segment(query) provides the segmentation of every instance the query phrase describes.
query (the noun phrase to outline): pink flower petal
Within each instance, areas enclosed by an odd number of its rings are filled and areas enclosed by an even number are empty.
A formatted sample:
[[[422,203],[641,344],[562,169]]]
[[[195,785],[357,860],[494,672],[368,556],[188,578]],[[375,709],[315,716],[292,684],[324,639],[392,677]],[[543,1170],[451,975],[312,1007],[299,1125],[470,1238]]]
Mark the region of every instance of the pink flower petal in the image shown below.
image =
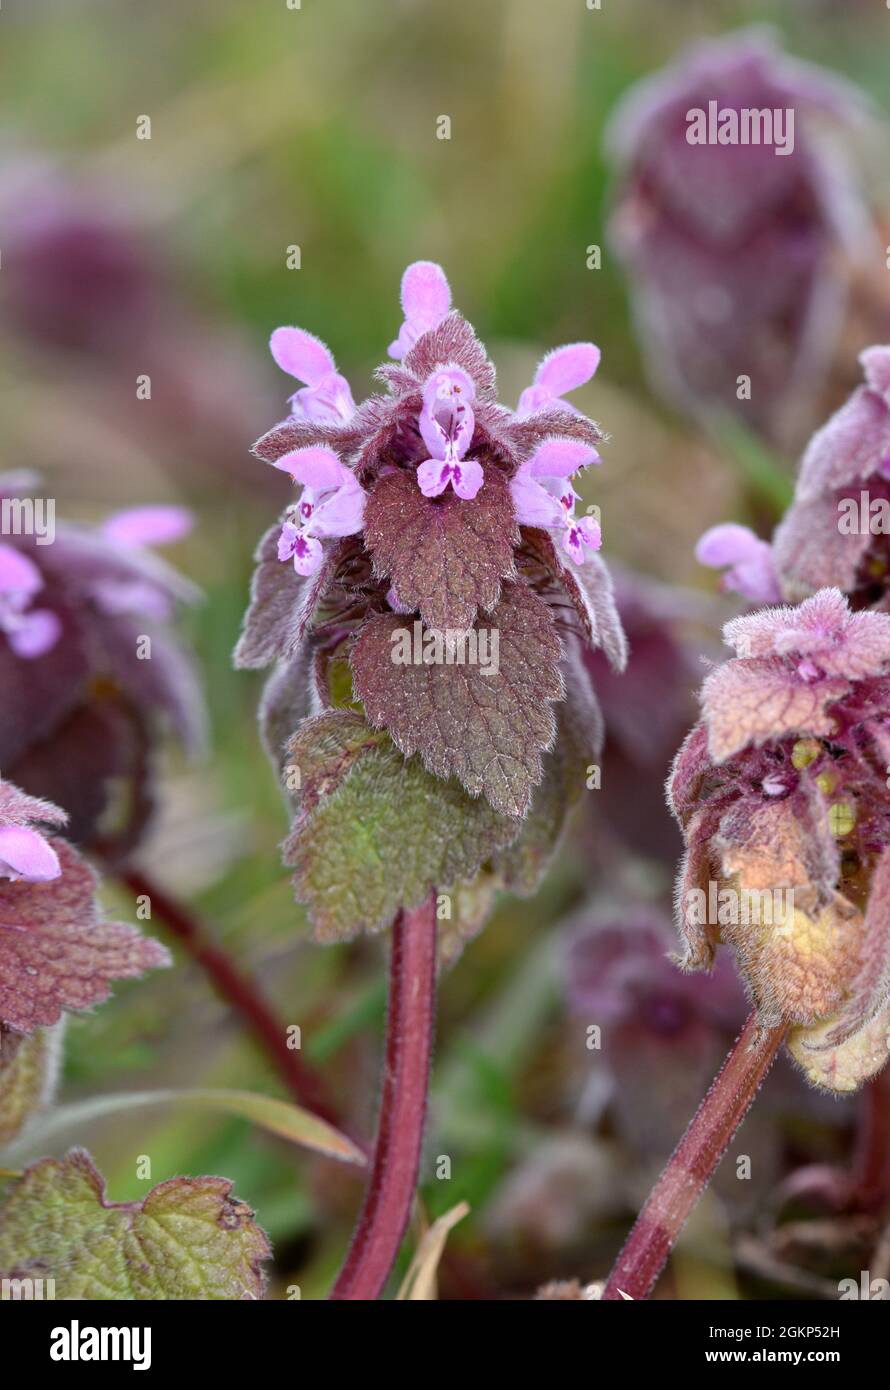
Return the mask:
[[[317,492],[331,490],[354,478],[354,474],[339,459],[331,449],[321,446],[311,446],[287,453],[273,463],[274,467],[290,474],[293,479],[310,487]]]
[[[336,374],[336,365],[333,357],[326,345],[313,334],[295,327],[280,327],[273,332],[270,339],[270,349],[275,362],[285,372],[311,387],[317,385],[322,378],[330,374]]]
[[[354,477],[350,476],[349,480],[321,502],[314,511],[310,524],[312,533],[321,537],[333,537],[353,535],[362,529],[366,494]]]
[[[25,615],[20,625],[7,633],[10,645],[18,657],[28,660],[39,658],[52,649],[61,636],[62,626],[57,614],[49,610],[33,610]]]
[[[430,459],[420,464],[417,469],[417,480],[422,494],[427,497],[439,496],[444,491],[448,484],[450,475],[450,469],[448,465],[439,460]]]
[[[452,485],[455,491],[462,499],[471,500],[477,495],[484,483],[484,472],[480,463],[476,460],[463,460],[455,465],[452,477]]]
[[[405,318],[397,339],[388,347],[389,356],[401,361],[420,335],[437,326],[448,313],[451,305],[451,291],[443,270],[438,264],[427,261],[418,261],[407,267],[401,281],[401,302]]]
[[[297,573],[305,577],[312,575],[320,568],[323,557],[323,549],[319,541],[301,532],[296,541],[293,562],[294,568]]]
[[[278,540],[277,554],[278,560],[283,562],[291,559],[294,553],[299,532],[298,528],[290,522],[284,522]]]
[[[553,477],[562,478],[569,477],[580,469],[591,464],[601,462],[596,450],[581,442],[565,439],[551,439],[545,441],[536,451],[529,461],[530,473],[536,477]]]
[[[108,517],[100,529],[106,538],[116,543],[128,546],[154,546],[174,543],[189,534],[194,524],[193,515],[188,509],[173,505],[152,505],[122,510]]]
[[[355,412],[355,404],[348,381],[336,372],[322,378],[316,386],[300,388],[290,399],[292,413],[299,418],[315,423],[338,423],[348,421]]]
[[[23,826],[7,826],[0,828],[0,878],[23,879],[33,882],[44,882],[59,878],[61,871],[59,861],[55,851],[39,833]]]
[[[43,587],[43,580],[39,569],[27,556],[10,546],[0,544],[0,594],[11,594],[29,598]]]
[[[601,350],[592,343],[577,343],[558,348],[550,352],[540,363],[535,376],[535,385],[545,388],[551,395],[559,397],[587,383],[595,374],[601,359]]]
[[[564,520],[564,510],[559,500],[550,493],[531,477],[526,462],[509,485],[518,523],[525,525],[547,527],[560,527]]]

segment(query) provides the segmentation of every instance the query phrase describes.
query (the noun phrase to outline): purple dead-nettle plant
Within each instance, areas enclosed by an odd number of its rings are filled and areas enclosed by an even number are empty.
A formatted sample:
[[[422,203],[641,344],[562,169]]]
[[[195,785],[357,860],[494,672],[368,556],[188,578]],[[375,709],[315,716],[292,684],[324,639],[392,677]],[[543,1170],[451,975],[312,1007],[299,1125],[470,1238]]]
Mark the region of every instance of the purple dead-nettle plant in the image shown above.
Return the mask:
[[[98,528],[54,523],[53,533],[7,529],[0,543],[0,677],[6,695],[0,740],[0,767],[25,790],[63,806],[69,818],[65,833],[76,843],[111,859],[124,855],[138,843],[153,809],[152,768],[155,751],[166,724],[192,750],[203,742],[203,704],[191,663],[171,632],[176,607],[195,598],[195,589],[150,548],[177,540],[190,528],[189,515],[177,507],[138,507],[114,514]],[[32,505],[34,480],[8,474],[0,479],[0,495],[11,517],[28,514],[15,509]]]
[[[677,887],[678,921],[684,942],[683,968],[709,968],[721,941],[733,947],[763,1028],[790,1027],[789,1048],[812,1084],[839,1092],[853,1091],[887,1062],[890,1033],[890,810],[886,771],[890,749],[890,618],[883,614],[852,611],[840,591],[825,588],[796,608],[771,608],[729,622],[724,637],[737,656],[708,675],[702,691],[703,717],[679,753],[668,789],[686,839],[687,853]]]
[[[850,177],[850,147],[841,155],[834,139],[860,122],[867,108],[862,94],[827,71],[786,58],[776,48],[767,30],[753,29],[697,44],[674,65],[636,86],[616,111],[608,141],[618,172],[610,236],[627,267],[640,337],[653,382],[670,403],[702,419],[728,411],[777,440],[796,432],[830,362],[840,331],[848,291],[846,264],[861,257],[871,235],[861,192]]]
[[[298,328],[279,328],[272,337],[273,356],[302,385],[291,401],[291,414],[257,442],[255,454],[293,479],[300,491],[259,545],[250,605],[235,659],[241,667],[275,666],[260,707],[263,738],[294,802],[295,820],[283,853],[319,941],[337,941],[394,927],[390,1044],[396,1091],[383,1097],[393,1114],[414,1083],[413,1112],[399,1141],[417,1149],[406,1170],[415,1177],[426,1085],[425,1073],[405,1080],[399,1040],[413,1029],[418,1069],[428,1055],[434,962],[455,957],[466,939],[480,930],[498,888],[532,893],[552,854],[569,805],[580,795],[601,746],[601,719],[580,658],[585,647],[602,647],[617,669],[626,663],[625,643],[593,515],[579,511],[573,477],[599,459],[600,429],[562,398],[590,381],[600,356],[592,344],[574,344],[546,357],[516,411],[496,402],[494,369],[471,327],[452,307],[448,282],[438,265],[418,261],[402,281],[403,323],[377,376],[387,390],[356,404],[327,347]],[[358,1298],[381,1288],[401,1236],[411,1194],[403,1183],[394,1209],[368,1209],[334,1296]],[[394,1126],[383,1124],[377,1159],[384,1162]]]
[[[756,605],[782,601],[798,602],[829,585],[845,592],[853,609],[887,608],[890,583],[890,346],[872,346],[859,355],[866,380],[812,438],[803,454],[792,503],[769,543],[745,527],[730,523],[713,527],[701,539],[696,552],[701,563],[725,570],[723,585]]]
[[[676,884],[676,916],[683,947],[679,963],[687,971],[710,970],[721,945],[730,946],[755,1008],[635,1222],[604,1289],[604,1299],[648,1296],[684,1223],[716,1169],[784,1042],[813,1087],[838,1094],[851,1093],[882,1071],[890,1050],[890,808],[887,771],[890,758],[890,615],[853,609],[838,588],[822,588],[797,607],[767,607],[728,622],[723,635],[736,656],[710,672],[701,691],[702,717],[677,754],[667,792],[687,844]]]

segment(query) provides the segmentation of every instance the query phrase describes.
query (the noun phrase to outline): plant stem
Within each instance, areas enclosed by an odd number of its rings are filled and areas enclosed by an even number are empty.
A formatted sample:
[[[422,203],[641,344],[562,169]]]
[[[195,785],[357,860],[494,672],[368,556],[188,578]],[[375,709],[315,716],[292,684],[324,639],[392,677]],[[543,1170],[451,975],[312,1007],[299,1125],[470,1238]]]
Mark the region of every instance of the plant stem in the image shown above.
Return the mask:
[[[408,1222],[416,1191],[425,1118],[435,1015],[436,944],[436,898],[434,892],[418,910],[400,912],[393,926],[390,969],[390,987],[384,1080],[372,1167],[364,1202],[347,1256],[331,1293],[332,1300],[374,1300],[380,1296],[397,1256]]]
[[[604,1300],[619,1301],[623,1294],[634,1300],[645,1299],[651,1292],[685,1222],[707,1186],[752,1103],[786,1033],[784,1026],[762,1032],[753,1011],[640,1213],[610,1275],[602,1296]]]
[[[337,1127],[342,1127],[320,1076],[302,1060],[298,1052],[288,1047],[286,1027],[265,997],[256,981],[234,963],[223,949],[213,941],[209,928],[187,907],[164,890],[147,874],[137,869],[127,869],[120,873],[121,881],[133,892],[150,900],[152,912],[156,913],[194,961],[202,967],[220,995],[241,1017],[276,1068],[288,1091],[299,1104]]]
[[[860,1101],[861,1108],[851,1187],[858,1207],[868,1211],[882,1211],[890,1198],[890,1068],[886,1067],[865,1086]]]

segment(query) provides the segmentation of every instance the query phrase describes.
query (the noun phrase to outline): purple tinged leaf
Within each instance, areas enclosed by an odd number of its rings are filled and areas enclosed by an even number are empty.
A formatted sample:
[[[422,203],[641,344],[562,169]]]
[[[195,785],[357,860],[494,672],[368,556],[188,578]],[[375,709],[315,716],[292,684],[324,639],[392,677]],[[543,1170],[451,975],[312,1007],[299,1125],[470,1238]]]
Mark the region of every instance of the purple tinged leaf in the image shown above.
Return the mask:
[[[171,963],[166,949],[128,925],[100,921],[95,900],[96,878],[73,848],[57,838],[51,843],[61,866],[61,876],[42,884],[0,881],[0,1022],[24,1034],[57,1022],[63,1010],[82,1010],[107,998],[111,979],[140,976],[145,970]]]
[[[514,547],[520,538],[505,478],[495,467],[484,465],[485,482],[474,499],[461,499],[450,488],[439,500],[423,497],[411,472],[400,470],[381,477],[371,491],[364,514],[365,540],[378,577],[390,579],[403,605],[418,609],[429,628],[465,630],[470,627],[478,610],[494,608],[504,579],[514,575]]]
[[[397,664],[395,641],[412,632],[400,615],[382,614],[369,620],[358,635],[351,658],[356,692],[373,727],[385,727],[406,757],[419,752],[426,767],[439,778],[457,777],[472,796],[483,794],[495,809],[506,815],[524,816],[534,787],[542,777],[541,754],[553,744],[556,723],[549,702],[562,699],[564,692],[560,671],[561,645],[547,605],[523,583],[506,582],[497,608],[477,619],[476,632],[498,633],[499,653],[496,671],[481,664]]]

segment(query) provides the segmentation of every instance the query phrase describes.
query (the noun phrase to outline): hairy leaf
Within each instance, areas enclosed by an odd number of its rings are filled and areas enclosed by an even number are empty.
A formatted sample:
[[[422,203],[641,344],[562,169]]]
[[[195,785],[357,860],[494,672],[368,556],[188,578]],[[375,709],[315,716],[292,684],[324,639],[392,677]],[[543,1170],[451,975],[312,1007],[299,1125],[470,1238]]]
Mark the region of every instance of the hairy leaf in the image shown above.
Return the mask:
[[[0,1022],[23,1033],[58,1022],[63,1010],[85,1009],[107,998],[110,980],[141,975],[147,969],[170,964],[166,949],[127,924],[100,921],[95,900],[96,878],[74,849],[62,839],[50,841],[60,860],[61,876],[46,883],[0,880]]]
[[[456,776],[473,797],[483,793],[494,808],[507,815],[524,816],[534,787],[542,777],[541,753],[552,745],[556,727],[550,703],[563,697],[563,682],[560,672],[561,644],[547,604],[523,583],[505,583],[500,603],[491,615],[480,615],[474,630],[493,643],[492,632],[497,631],[499,648],[497,671],[479,662],[451,665],[448,650],[442,664],[396,664],[400,634],[412,633],[404,618],[394,614],[377,615],[363,626],[351,655],[356,690],[374,727],[385,727],[401,751],[408,757],[419,751],[425,766],[439,778]]]
[[[546,873],[561,836],[569,812],[586,790],[588,770],[599,756],[602,748],[603,722],[591,684],[580,664],[577,652],[571,650],[564,664],[567,699],[557,706],[557,734],[554,748],[544,756],[544,775],[533,796],[530,808],[517,839],[495,857],[494,865],[505,887],[522,896],[532,896]]]
[[[810,682],[797,678],[780,661],[767,658],[744,661],[730,660],[711,672],[702,687],[702,700],[708,731],[709,753],[716,763],[723,761],[750,744],[756,745],[791,734],[825,736],[833,730],[834,722],[827,711],[829,705],[839,700],[849,689],[848,683],[839,677]]]
[[[333,711],[307,723],[291,744],[292,758],[301,767],[303,786],[302,811],[284,847],[284,862],[295,869],[294,882],[298,900],[306,902],[318,941],[342,940],[388,928],[401,907],[411,909],[423,902],[433,885],[441,890],[472,877],[494,850],[516,836],[517,821],[496,814],[485,801],[471,799],[454,780],[440,781],[428,774],[417,759],[405,760],[387,738],[371,731],[361,718],[347,711]]]
[[[261,1298],[265,1285],[262,1264],[271,1255],[268,1241],[247,1205],[231,1195],[232,1183],[222,1177],[174,1178],[155,1186],[141,1202],[112,1204],[106,1198],[104,1181],[85,1150],[73,1150],[62,1160],[43,1159],[31,1166],[9,1192],[0,1210],[0,1270],[5,1277],[37,1276],[54,1279],[56,1299],[143,1300],[236,1300]]]
[[[513,549],[520,537],[506,479],[497,468],[487,465],[484,484],[474,499],[460,499],[451,488],[438,498],[427,498],[421,493],[414,470],[402,470],[384,475],[375,484],[365,510],[365,541],[372,556],[376,574],[390,579],[403,606],[418,609],[427,625],[439,629],[467,630],[479,609],[491,610],[498,601],[502,580],[514,574]]]
[[[56,1082],[62,1023],[51,1029],[39,1029],[27,1037],[14,1033],[0,1025],[0,1146],[4,1146],[17,1136],[31,1116],[50,1100]]]

